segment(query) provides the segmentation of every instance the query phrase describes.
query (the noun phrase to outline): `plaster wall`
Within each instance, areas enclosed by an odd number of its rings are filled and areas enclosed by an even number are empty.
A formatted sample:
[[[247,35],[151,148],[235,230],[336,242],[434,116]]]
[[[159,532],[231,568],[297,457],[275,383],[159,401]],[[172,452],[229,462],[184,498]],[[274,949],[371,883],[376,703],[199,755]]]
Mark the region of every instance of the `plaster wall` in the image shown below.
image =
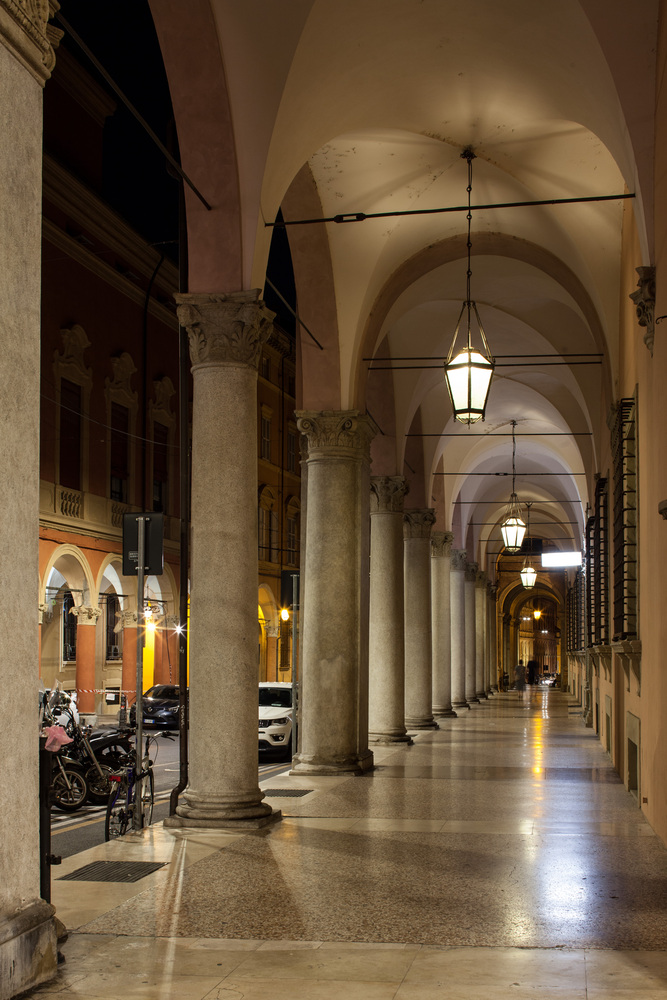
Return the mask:
[[[639,403],[638,418],[639,456],[639,628],[642,645],[641,668],[641,708],[637,712],[641,720],[641,740],[640,757],[642,809],[655,831],[667,843],[667,788],[664,781],[664,768],[667,757],[667,726],[664,721],[667,704],[667,674],[665,670],[665,650],[667,646],[667,621],[664,610],[667,595],[664,569],[667,556],[667,524],[658,513],[658,503],[667,497],[667,464],[665,460],[665,427],[667,423],[667,395],[664,390],[667,373],[667,348],[664,323],[656,325],[653,358],[643,343],[643,328],[634,328]],[[661,280],[667,266],[667,232],[664,225],[667,209],[667,88],[664,77],[667,54],[667,5],[662,2],[658,47],[656,134],[654,169],[656,217],[655,251],[656,283],[655,317],[667,314],[667,297]]]

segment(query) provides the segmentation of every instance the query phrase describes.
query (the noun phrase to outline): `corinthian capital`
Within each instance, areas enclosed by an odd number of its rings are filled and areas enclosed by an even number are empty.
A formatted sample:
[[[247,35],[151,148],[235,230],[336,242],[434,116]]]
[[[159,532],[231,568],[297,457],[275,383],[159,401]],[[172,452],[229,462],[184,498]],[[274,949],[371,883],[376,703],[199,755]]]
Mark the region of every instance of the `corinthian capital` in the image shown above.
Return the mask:
[[[453,540],[453,533],[449,532],[436,531],[431,533],[431,552],[433,557],[446,557],[451,555],[451,548]]]
[[[307,437],[308,447],[308,460],[324,457],[360,458],[369,456],[370,442],[378,429],[371,417],[356,410],[347,411],[296,411],[297,425],[300,432]]]
[[[466,550],[458,549],[452,549],[451,556],[451,570],[463,572],[466,568],[467,564],[467,555]]]
[[[486,572],[478,569],[476,579],[476,586],[482,589],[486,589],[488,578]]]
[[[77,619],[77,624],[90,625],[95,625],[102,612],[101,607],[83,606],[75,606],[70,609],[70,614],[74,615]]]
[[[274,315],[259,299],[260,290],[256,289],[228,294],[180,293],[175,295],[179,322],[188,332],[191,359],[193,370],[200,366],[228,364],[246,365],[257,370],[262,345],[270,336]]]
[[[371,477],[370,509],[372,514],[379,513],[402,513],[404,497],[409,491],[409,486],[405,477]]]
[[[478,563],[474,562],[468,562],[465,569],[465,578],[467,582],[472,582],[476,584],[477,580],[477,575],[479,571],[479,567]]]
[[[55,56],[54,51],[63,35],[62,31],[48,24],[49,17],[59,9],[59,3],[47,0],[0,0],[0,35],[6,47],[10,49],[21,64],[43,85],[48,78],[55,64]]]
[[[123,629],[128,628],[137,628],[137,613],[125,610],[117,614],[117,621]]]
[[[635,304],[637,320],[640,326],[645,328],[644,341],[652,356],[655,330],[654,315],[656,288],[655,266],[642,266],[635,269],[639,277],[636,291],[629,296]]]
[[[432,526],[435,522],[436,518],[435,511],[429,507],[425,509],[416,509],[406,510],[403,517],[404,539],[415,538],[421,538],[430,539]]]

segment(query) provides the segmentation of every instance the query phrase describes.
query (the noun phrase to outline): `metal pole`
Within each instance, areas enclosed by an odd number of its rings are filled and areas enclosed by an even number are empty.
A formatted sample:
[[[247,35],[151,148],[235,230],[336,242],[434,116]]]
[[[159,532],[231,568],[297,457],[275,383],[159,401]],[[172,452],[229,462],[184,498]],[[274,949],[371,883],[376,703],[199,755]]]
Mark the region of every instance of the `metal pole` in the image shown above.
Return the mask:
[[[145,532],[146,518],[140,515],[137,519],[138,525],[137,597],[137,643],[136,666],[136,742],[135,767],[137,776],[141,772],[143,756],[142,751],[143,733],[142,729],[143,717],[143,652],[145,633],[144,600],[145,550]],[[143,816],[141,806],[141,794],[143,782],[137,779],[134,786],[133,828],[138,831],[142,830],[143,822]]]
[[[295,756],[298,751],[298,694],[297,687],[298,683],[297,664],[298,608],[298,574],[292,574],[292,647],[291,651],[292,667],[292,681],[293,725],[292,748],[292,755]]]

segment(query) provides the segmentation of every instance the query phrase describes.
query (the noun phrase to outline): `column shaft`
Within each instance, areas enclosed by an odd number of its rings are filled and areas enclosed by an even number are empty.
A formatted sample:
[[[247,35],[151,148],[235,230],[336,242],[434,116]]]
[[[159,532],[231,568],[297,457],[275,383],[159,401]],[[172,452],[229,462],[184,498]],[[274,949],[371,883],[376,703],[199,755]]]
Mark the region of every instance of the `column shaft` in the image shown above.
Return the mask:
[[[451,671],[452,705],[453,709],[470,707],[466,699],[465,676],[465,578],[466,554],[464,550],[453,550],[451,556],[450,579],[450,616],[451,638]]]
[[[268,337],[273,314],[266,311],[255,290],[228,295],[178,294],[179,320],[188,330],[193,376],[192,517],[190,663],[190,759],[189,784],[169,825],[245,828],[262,826],[276,818],[258,786],[257,753],[258,685],[257,646],[257,368],[262,344]],[[230,706],[223,725],[220,720],[219,706]]]
[[[451,606],[450,589],[452,532],[433,532],[431,538],[432,619],[432,691],[433,713],[436,718],[445,717],[457,717],[452,707],[451,650]]]
[[[405,570],[404,587],[405,611],[405,720],[407,729],[433,729],[438,727],[433,717],[432,704],[432,648],[430,554],[430,536],[436,513],[430,509],[406,511],[404,515]]]
[[[97,621],[101,614],[101,609],[97,607],[78,606],[72,609],[71,613],[75,614],[77,619],[76,652],[76,678],[77,706],[81,716],[94,716],[96,709],[96,665],[95,661],[96,641],[96,627]]]
[[[476,675],[476,694],[478,699],[487,699],[486,689],[485,664],[486,655],[485,632],[486,606],[486,588],[487,578],[485,573],[478,571],[475,583],[475,609]]]
[[[408,485],[403,477],[372,477],[371,482],[371,518],[369,648],[369,742],[375,743],[411,742],[405,729],[404,654],[403,527],[403,500]]]
[[[475,596],[478,567],[477,563],[468,563],[465,572],[465,690],[467,703],[479,703],[476,693],[476,603]]]
[[[368,748],[369,564],[369,539],[370,441],[376,430],[370,418],[356,411],[301,412],[297,414],[299,430],[307,437],[306,518],[306,545],[302,557],[303,588],[300,630],[302,638],[301,702],[299,748],[293,762],[293,773],[332,774],[342,772],[361,772],[373,766],[373,756]]]

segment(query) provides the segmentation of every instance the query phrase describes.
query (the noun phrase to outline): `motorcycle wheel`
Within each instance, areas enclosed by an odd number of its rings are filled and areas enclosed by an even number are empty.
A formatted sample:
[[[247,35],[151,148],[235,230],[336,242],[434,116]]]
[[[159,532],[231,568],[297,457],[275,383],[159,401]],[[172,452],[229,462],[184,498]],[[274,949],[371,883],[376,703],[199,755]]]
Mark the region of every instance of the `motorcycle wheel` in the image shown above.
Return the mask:
[[[75,811],[83,806],[88,794],[88,787],[84,773],[71,766],[64,766],[64,773],[58,768],[55,773],[51,784],[52,796],[52,804],[61,811],[70,812]]]
[[[107,803],[111,789],[111,785],[108,779],[108,775],[114,772],[115,768],[107,764],[100,761],[100,765],[103,775],[100,774],[96,766],[92,765],[86,772],[86,779],[88,786],[88,799],[91,803],[101,805]]]

